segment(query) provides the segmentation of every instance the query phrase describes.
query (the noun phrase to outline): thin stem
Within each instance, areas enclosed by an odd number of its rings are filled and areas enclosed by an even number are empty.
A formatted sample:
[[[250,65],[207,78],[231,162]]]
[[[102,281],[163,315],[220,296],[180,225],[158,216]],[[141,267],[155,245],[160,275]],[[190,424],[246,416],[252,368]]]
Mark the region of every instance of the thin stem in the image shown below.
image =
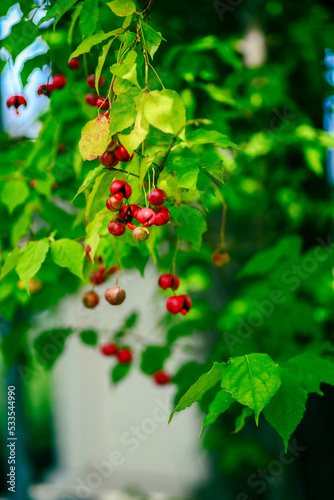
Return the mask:
[[[84,70],[86,78],[88,77],[88,72],[87,59],[87,55],[86,53],[84,54],[83,55]]]
[[[112,169],[108,168],[106,168],[106,170],[111,171],[115,171],[125,173],[128,175],[131,175],[136,177],[139,178],[139,175],[138,175],[126,170],[119,169],[112,167]]]
[[[176,275],[176,259],[177,253],[179,249],[179,243],[180,241],[179,236],[176,241],[176,245],[174,254],[172,264],[172,272],[175,277]]]
[[[119,274],[120,270],[120,266],[117,253],[116,245],[115,241],[115,237],[113,235],[113,244],[115,256],[117,268],[116,281],[116,286],[118,286]]]
[[[226,216],[227,212],[227,205],[223,196],[216,183],[211,179],[210,179],[213,186],[222,204],[223,208],[222,218],[221,225],[220,233],[221,247],[223,249],[225,249],[226,245],[225,238]]]

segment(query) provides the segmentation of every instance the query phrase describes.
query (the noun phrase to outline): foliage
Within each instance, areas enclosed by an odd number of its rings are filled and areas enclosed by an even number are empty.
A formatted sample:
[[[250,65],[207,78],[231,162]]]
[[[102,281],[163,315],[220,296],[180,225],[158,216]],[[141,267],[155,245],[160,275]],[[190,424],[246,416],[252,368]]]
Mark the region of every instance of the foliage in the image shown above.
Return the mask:
[[[164,367],[174,350],[188,341],[194,361],[180,367],[172,379],[178,388],[175,411],[182,411],[198,400],[204,413],[203,429],[210,425],[205,438],[207,444],[222,423],[219,415],[240,410],[235,423],[235,432],[241,431],[253,413],[257,424],[261,413],[286,444],[303,417],[309,393],[322,394],[321,383],[334,385],[334,371],[332,339],[333,313],[332,245],[328,235],[333,213],[332,201],[316,194],[326,190],[323,164],[327,147],[333,146],[333,138],[321,130],[321,95],[325,88],[317,69],[331,38],[327,29],[320,34],[308,25],[308,17],[299,11],[294,30],[285,34],[289,42],[269,45],[269,61],[253,68],[244,64],[235,36],[198,34],[197,38],[174,39],[170,24],[163,35],[133,1],[79,2],[72,0],[62,9],[54,2],[43,20],[55,18],[52,26],[45,30],[23,17],[4,42],[13,59],[40,34],[49,45],[53,73],[65,72],[69,85],[51,95],[49,112],[39,118],[43,125],[36,141],[4,137],[0,214],[3,221],[0,294],[9,332],[2,340],[3,357],[9,365],[30,348],[25,336],[29,328],[29,319],[17,344],[15,334],[22,307],[26,317],[56,304],[63,295],[76,291],[80,283],[88,283],[89,272],[96,267],[95,256],[101,256],[107,268],[119,264],[122,269],[137,268],[142,275],[151,259],[161,272],[177,272],[181,279],[181,293],[192,295],[193,307],[185,318],[163,318],[165,341],[162,345],[147,345],[139,355],[142,372],[150,376]],[[154,229],[146,242],[137,243],[128,232],[115,239],[108,234],[105,201],[113,178],[132,183],[131,203],[142,202],[153,184],[167,193],[172,223]],[[106,77],[105,97],[111,100],[108,115],[85,104],[86,86],[84,68],[95,75],[96,90],[101,73]],[[113,135],[135,158],[106,171],[96,158],[107,149]],[[45,331],[34,341],[33,352],[45,368],[50,368],[56,359],[45,360],[40,354],[51,333]],[[216,269],[210,260],[213,250],[229,251],[231,263]],[[265,29],[276,31],[288,14],[278,13],[269,15]],[[117,365],[112,369],[111,378],[116,384],[126,376],[131,365]],[[92,332],[81,332],[81,341],[97,349],[99,343]],[[70,72],[66,61],[78,56],[83,64],[79,73]],[[158,6],[152,15],[163,32],[166,12]],[[119,332],[114,332],[110,340],[121,341],[125,330],[133,328],[135,317]],[[308,90],[302,95],[297,85],[289,87],[286,82],[308,80]],[[17,31],[32,24],[24,43],[17,45]],[[320,21],[327,9],[312,3],[312,15]],[[200,335],[206,341],[200,354],[190,340]],[[225,471],[238,467],[238,462],[220,460]],[[63,334],[56,358],[64,348],[68,332]],[[42,283],[42,292],[33,288],[34,278]],[[292,47],[304,63],[291,57]],[[242,443],[242,437],[232,435],[233,443]],[[91,261],[84,256],[89,245]],[[308,31],[308,43],[301,33]]]

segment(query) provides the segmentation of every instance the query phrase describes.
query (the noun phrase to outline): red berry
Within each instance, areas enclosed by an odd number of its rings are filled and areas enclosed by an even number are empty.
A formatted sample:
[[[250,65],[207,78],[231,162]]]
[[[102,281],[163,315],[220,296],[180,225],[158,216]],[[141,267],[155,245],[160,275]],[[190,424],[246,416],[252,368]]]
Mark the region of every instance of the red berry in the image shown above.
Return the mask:
[[[86,81],[88,86],[93,89],[95,88],[95,74],[90,74],[92,75],[87,76]],[[102,87],[103,86],[105,82],[105,79],[102,74],[99,79],[98,86],[98,87]]]
[[[167,199],[167,195],[165,191],[160,189],[153,189],[148,195],[148,201],[151,205],[156,206],[158,206],[164,203]]]
[[[104,97],[98,97],[96,104],[97,107],[102,110],[108,110],[110,107],[110,103],[109,99],[108,99]]]
[[[117,147],[115,151],[115,156],[122,162],[127,162],[131,161],[134,155],[135,154],[130,155],[123,145],[121,145]]]
[[[73,70],[77,70],[80,69],[81,65],[81,64],[80,60],[76,58],[73,58],[68,61],[68,67]]]
[[[166,302],[166,307],[167,311],[173,314],[176,314],[180,312],[182,308],[184,303],[183,299],[179,296],[172,296],[168,298]]]
[[[38,181],[35,179],[31,181],[30,184],[30,188],[32,188],[32,189],[36,187]]]
[[[116,355],[118,351],[118,346],[114,343],[108,343],[106,344],[101,346],[100,348],[100,352],[106,356],[109,356]]]
[[[85,97],[85,101],[89,106],[93,106],[93,107],[97,105],[98,95],[94,93],[88,93]]]
[[[119,305],[123,303],[126,297],[126,291],[118,287],[111,287],[106,290],[105,294],[105,298],[108,303],[112,305]]]
[[[185,295],[181,295],[180,297],[182,298],[184,302],[183,301],[183,306],[180,312],[181,312],[182,315],[186,315],[189,310],[190,310],[192,306],[192,302],[189,296]]]
[[[92,291],[85,293],[82,298],[82,301],[85,307],[90,308],[95,308],[99,303],[99,295],[96,293]]]
[[[118,360],[121,364],[129,364],[132,360],[133,356],[131,350],[126,348],[122,348],[117,352],[117,356]]]
[[[109,211],[114,212],[118,212],[122,208],[124,204],[124,200],[123,198],[119,200],[114,196],[110,196],[106,201],[106,207]]]
[[[37,95],[43,95],[49,97],[54,89],[55,88],[51,85],[47,84],[43,84],[39,86],[37,90]]]
[[[128,198],[131,196],[132,190],[130,185],[123,181],[118,180],[113,182],[112,183],[110,187],[110,191],[112,195],[118,195],[117,198],[118,199],[124,198],[122,197]]]
[[[211,257],[211,259],[212,263],[218,267],[221,267],[227,265],[230,261],[230,257],[229,253],[226,252],[219,249],[215,251],[214,251]]]
[[[61,75],[57,75],[53,76],[52,81],[51,79],[51,84],[54,89],[58,89],[59,90],[65,87],[67,83],[67,80],[65,76],[60,74]]]
[[[136,216],[133,214],[137,214],[140,209],[139,208],[137,205],[126,205],[120,210],[119,215],[122,220],[127,223],[131,223],[132,219]]]
[[[149,237],[150,234],[148,229],[145,227],[138,227],[133,230],[133,237],[136,241],[141,242],[146,241]]]
[[[102,284],[105,280],[104,272],[100,270],[98,271],[94,271],[90,273],[89,279],[92,284],[97,285]]]
[[[170,213],[169,209],[163,206],[159,206],[155,208],[154,209],[155,215],[155,219],[154,224],[158,226],[161,226],[167,224],[170,219]]]
[[[162,370],[155,373],[154,373],[153,377],[157,385],[164,385],[170,383],[171,379],[170,375],[165,372]]]
[[[127,227],[131,230],[134,230],[136,228],[135,224],[131,223],[127,223]]]
[[[106,151],[106,152],[99,156],[99,159],[100,163],[106,167],[111,167],[111,168],[115,166],[119,163],[119,161],[112,152]]]
[[[7,101],[7,106],[8,108],[13,107],[15,107],[16,111],[21,106],[27,107],[27,102],[24,96],[20,95],[12,95]],[[17,114],[19,114],[18,111],[17,112]]]
[[[114,236],[120,236],[124,234],[126,229],[126,226],[122,223],[115,220],[113,220],[109,222],[108,227],[108,231]]]
[[[139,223],[141,223],[144,227],[148,227],[155,223],[155,214],[153,210],[145,207],[141,209],[138,212],[136,217]]]
[[[179,287],[180,281],[178,277],[170,274],[160,275],[158,282],[159,286],[163,289],[165,290],[168,288],[172,288],[170,289],[175,290]]]

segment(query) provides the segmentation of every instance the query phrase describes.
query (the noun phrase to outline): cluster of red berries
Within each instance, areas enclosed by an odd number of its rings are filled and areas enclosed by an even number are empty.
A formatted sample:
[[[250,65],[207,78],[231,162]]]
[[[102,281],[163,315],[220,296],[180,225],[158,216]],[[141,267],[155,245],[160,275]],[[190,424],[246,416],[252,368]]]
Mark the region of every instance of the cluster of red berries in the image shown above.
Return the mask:
[[[108,277],[118,271],[118,266],[113,266],[107,269],[100,256],[97,261],[100,263],[99,269],[91,272],[89,278],[90,282],[94,285],[99,285],[105,282]],[[105,294],[105,298],[108,303],[112,305],[119,305],[123,303],[126,297],[126,292],[122,289],[117,286],[115,287],[110,287],[106,290]],[[100,298],[96,292],[92,290],[85,293],[82,298],[82,301],[85,307],[90,308],[95,308],[99,304]],[[90,259],[89,255],[91,250],[89,246],[86,249],[86,256]]]
[[[110,106],[110,102],[108,98],[106,97],[100,96],[94,92],[95,93],[88,93],[85,98],[86,103],[90,106],[97,107],[102,110],[108,110]],[[87,84],[91,89],[95,89],[95,76],[96,75],[92,74],[88,76],[87,76],[86,80]],[[105,82],[105,78],[101,75],[98,82],[98,86],[99,88],[103,86]]]
[[[173,295],[167,298],[166,305],[166,310],[172,314],[176,314],[181,313],[182,315],[186,315],[192,307],[192,301],[188,295]],[[158,282],[159,286],[165,291],[168,287],[174,291],[179,287],[180,280],[177,276],[169,274],[164,274],[159,277]]]
[[[147,228],[153,225],[160,226],[167,224],[170,219],[170,212],[167,207],[161,205],[167,200],[167,193],[160,189],[154,189],[148,195],[148,202],[155,208],[143,207],[133,204],[125,205],[125,201],[132,195],[132,187],[126,182],[118,180],[112,182],[110,189],[111,196],[106,201],[106,206],[109,211],[118,213],[115,217],[108,225],[108,231],[115,236],[120,236],[125,233],[126,227],[133,231],[133,236],[136,241],[141,242],[145,241],[149,236],[149,231]],[[133,155],[129,155],[124,146],[120,145],[113,151],[107,150],[104,154],[99,157],[100,163],[109,168],[113,168],[119,161],[124,162],[131,161]],[[141,226],[136,227],[132,220],[136,220]]]
[[[6,104],[8,108],[14,107],[16,111],[16,114],[19,115],[19,113],[18,108],[23,105],[25,107],[27,107],[27,102],[24,96],[22,95],[14,95],[10,97],[9,97]]]
[[[133,359],[133,355],[132,350],[126,347],[119,348],[117,344],[112,342],[104,344],[100,347],[100,352],[105,356],[116,356],[119,363],[122,364],[130,364]],[[153,374],[152,378],[156,383],[158,385],[165,385],[171,382],[171,376],[163,370],[160,370]]]
[[[37,90],[37,95],[39,96],[43,95],[49,97],[54,90],[59,90],[63,89],[66,85],[67,83],[67,79],[64,75],[60,74],[56,75],[54,75],[51,80],[50,83],[40,85]]]
[[[100,348],[101,353],[106,356],[116,356],[120,364],[127,364],[131,363],[133,358],[133,354],[131,350],[130,349],[125,347],[119,348],[115,343],[109,342],[109,343],[102,345]]]

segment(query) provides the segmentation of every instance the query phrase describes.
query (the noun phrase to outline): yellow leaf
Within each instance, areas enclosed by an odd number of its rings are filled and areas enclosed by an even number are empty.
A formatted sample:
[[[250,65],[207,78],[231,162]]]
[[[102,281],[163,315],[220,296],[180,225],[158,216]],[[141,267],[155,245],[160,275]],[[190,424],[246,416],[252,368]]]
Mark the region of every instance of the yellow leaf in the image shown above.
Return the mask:
[[[110,126],[109,119],[103,114],[101,114],[93,120],[89,121],[83,128],[81,134],[81,138],[79,142],[79,150],[83,160],[92,160],[96,158],[100,155],[105,152],[110,142],[109,127]]]

